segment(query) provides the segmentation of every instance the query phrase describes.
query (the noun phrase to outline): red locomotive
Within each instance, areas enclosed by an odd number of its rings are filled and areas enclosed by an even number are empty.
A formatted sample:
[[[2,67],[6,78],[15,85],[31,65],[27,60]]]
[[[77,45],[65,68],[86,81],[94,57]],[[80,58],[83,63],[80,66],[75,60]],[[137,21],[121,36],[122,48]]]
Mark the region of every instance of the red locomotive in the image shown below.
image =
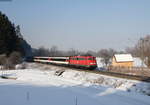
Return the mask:
[[[92,56],[73,56],[69,58],[69,65],[74,66],[86,68],[93,69],[97,67],[96,58]]]
[[[34,60],[36,62],[46,63],[51,64],[56,64],[69,66],[83,68],[91,69],[95,69],[97,67],[96,58],[92,56],[71,56],[69,57],[34,57],[33,61]]]

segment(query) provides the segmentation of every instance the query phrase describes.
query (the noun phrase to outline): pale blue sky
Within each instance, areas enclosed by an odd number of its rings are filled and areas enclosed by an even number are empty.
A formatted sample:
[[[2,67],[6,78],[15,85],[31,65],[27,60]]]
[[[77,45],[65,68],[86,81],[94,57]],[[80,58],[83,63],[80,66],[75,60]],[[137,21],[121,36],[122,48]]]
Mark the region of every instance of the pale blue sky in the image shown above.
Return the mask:
[[[0,2],[0,10],[8,16],[10,20],[16,24],[16,25],[20,25],[22,33],[24,37],[32,46],[36,48],[40,46],[44,46],[49,48],[53,45],[57,45],[59,49],[66,50],[73,48],[84,51],[93,50],[97,51],[103,48],[113,48],[117,50],[121,50],[127,47],[132,45],[141,37],[147,34],[150,34],[150,0],[12,0],[12,2]]]

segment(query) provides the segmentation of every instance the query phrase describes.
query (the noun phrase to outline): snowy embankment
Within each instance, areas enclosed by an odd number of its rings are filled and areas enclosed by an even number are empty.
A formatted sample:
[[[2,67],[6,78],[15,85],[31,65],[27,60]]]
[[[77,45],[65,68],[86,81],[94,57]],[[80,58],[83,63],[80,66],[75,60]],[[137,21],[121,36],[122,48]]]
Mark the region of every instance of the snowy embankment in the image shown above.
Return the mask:
[[[38,68],[42,70],[44,69],[46,70],[42,71],[50,77],[54,77],[65,80],[69,82],[69,81],[76,84],[81,84],[87,86],[93,86],[91,85],[102,86],[109,87],[125,91],[131,91],[140,93],[148,95],[150,95],[150,83],[141,82],[141,81],[132,80],[124,79],[108,76],[102,75],[91,73],[86,72],[82,71],[77,71],[69,69],[59,67],[43,65],[39,64],[28,64],[28,68],[30,69],[33,68],[37,69]]]
[[[102,86],[109,87],[121,90],[131,92],[129,91],[141,93],[143,94],[150,95],[150,83],[140,82],[141,81],[130,80],[118,78],[107,76],[91,73],[86,72],[82,71],[77,71],[69,69],[58,67],[32,63],[33,64],[27,64],[27,68],[29,69],[21,70],[17,70],[3,71],[1,74],[7,75],[12,78],[17,78],[17,80],[28,81],[38,81],[41,83],[49,83],[50,80],[54,81],[56,84],[61,85],[74,85],[95,86]],[[58,80],[58,82],[57,83],[53,80]],[[60,82],[63,81],[63,83]],[[67,82],[64,82],[65,81]]]
[[[2,76],[3,75],[8,75],[8,76],[17,78],[16,80],[2,79],[0,79],[0,102],[4,105],[51,105],[106,105],[120,105],[118,104],[125,105],[149,105],[150,103],[150,99],[149,101],[150,96],[146,96],[150,93],[150,84],[142,82],[136,81],[117,78],[102,75],[84,72],[85,71],[74,71],[74,70],[57,67],[52,66],[48,66],[33,64],[28,64],[28,65],[27,69],[23,70],[19,70],[1,71]]]

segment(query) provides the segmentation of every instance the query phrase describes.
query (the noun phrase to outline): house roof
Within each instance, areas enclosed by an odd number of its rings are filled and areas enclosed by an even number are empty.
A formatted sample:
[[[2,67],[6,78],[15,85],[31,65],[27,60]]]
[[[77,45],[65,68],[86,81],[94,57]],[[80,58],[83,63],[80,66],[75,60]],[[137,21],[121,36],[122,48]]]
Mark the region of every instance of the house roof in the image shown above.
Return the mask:
[[[116,62],[129,62],[133,61],[133,58],[131,54],[115,54],[114,56],[116,60]]]

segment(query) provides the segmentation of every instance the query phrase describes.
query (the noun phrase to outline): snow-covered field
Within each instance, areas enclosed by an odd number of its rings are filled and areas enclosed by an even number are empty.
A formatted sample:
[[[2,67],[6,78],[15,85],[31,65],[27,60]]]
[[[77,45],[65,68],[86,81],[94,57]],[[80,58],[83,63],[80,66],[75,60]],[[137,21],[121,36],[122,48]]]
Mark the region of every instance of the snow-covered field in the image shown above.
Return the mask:
[[[41,67],[42,65],[38,66],[37,64],[28,64],[30,65],[27,69],[23,70],[18,69],[20,70],[2,71],[0,73],[2,75],[6,75],[10,77],[17,78],[16,80],[10,79],[0,79],[0,105],[150,105],[150,96],[148,96],[150,93],[150,84],[142,82],[136,81],[117,78],[100,75],[96,74],[70,70],[68,69],[53,67],[48,68],[48,67]],[[43,68],[47,69],[43,71]]]

